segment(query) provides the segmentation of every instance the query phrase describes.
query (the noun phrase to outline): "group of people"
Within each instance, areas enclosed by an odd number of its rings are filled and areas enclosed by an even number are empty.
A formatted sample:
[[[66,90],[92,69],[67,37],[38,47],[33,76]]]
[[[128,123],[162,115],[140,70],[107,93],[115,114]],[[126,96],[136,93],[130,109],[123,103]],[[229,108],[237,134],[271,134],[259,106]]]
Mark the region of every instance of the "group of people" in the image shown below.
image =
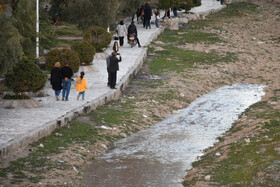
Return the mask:
[[[140,42],[138,37],[137,28],[133,20],[131,23],[128,27],[128,29],[126,26],[123,21],[124,20],[121,20],[116,29],[118,36],[120,47],[122,47],[124,43],[124,38],[127,34],[127,41],[129,41],[129,37],[130,35],[134,35],[136,42],[137,40],[138,47],[141,47]],[[115,51],[114,47],[116,46],[116,41],[113,47],[113,51]]]
[[[54,67],[51,72],[51,77],[50,82],[52,86],[52,88],[55,92],[55,96],[57,101],[59,100],[59,96],[62,89],[62,101],[68,101],[71,87],[71,79],[73,75],[73,71],[71,67],[69,66],[69,62],[66,61],[64,64],[64,67],[61,68],[61,66],[60,62],[56,62]],[[81,72],[76,85],[76,90],[79,92],[77,96],[77,101],[82,95],[82,100],[84,100],[85,94],[85,90],[88,88],[86,79],[84,78],[85,74],[84,72]]]
[[[138,24],[139,23],[141,19],[143,23],[143,27],[147,29],[151,29],[151,18],[153,14],[152,9],[149,2],[146,3],[142,3],[140,8],[138,8],[136,12],[137,20]]]

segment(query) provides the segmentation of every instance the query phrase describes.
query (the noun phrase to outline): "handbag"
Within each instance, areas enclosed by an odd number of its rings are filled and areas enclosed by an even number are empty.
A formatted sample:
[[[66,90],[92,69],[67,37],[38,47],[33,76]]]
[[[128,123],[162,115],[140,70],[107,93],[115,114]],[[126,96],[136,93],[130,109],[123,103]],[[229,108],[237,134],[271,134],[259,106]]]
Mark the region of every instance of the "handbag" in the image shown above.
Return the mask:
[[[119,38],[117,34],[114,34],[113,37],[114,40],[119,40]]]

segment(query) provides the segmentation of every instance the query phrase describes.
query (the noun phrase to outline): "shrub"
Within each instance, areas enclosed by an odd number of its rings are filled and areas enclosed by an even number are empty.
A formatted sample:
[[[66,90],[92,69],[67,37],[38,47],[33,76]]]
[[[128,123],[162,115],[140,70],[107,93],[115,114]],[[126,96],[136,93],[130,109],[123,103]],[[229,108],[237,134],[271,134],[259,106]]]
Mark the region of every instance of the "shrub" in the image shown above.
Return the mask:
[[[72,45],[71,49],[75,51],[78,55],[80,60],[81,65],[83,61],[85,63],[88,65],[91,63],[96,52],[95,53],[95,48],[88,42],[79,42],[81,43],[76,43],[73,45]]]
[[[80,64],[80,60],[77,53],[74,51],[70,49],[55,49],[51,51],[46,55],[46,66],[47,70],[51,71],[54,66],[55,62],[60,62],[62,67],[64,64],[67,60],[69,63],[69,65],[72,69],[74,73],[78,72]]]
[[[193,0],[194,7],[195,6],[201,6],[201,0]]]
[[[31,92],[37,92],[43,88],[45,86],[46,78],[45,74],[43,73],[37,65],[30,61],[25,58],[13,66],[13,69],[6,74],[5,79],[6,77],[5,84],[7,87],[12,89],[15,93]]]
[[[84,40],[90,42],[95,49],[99,52],[101,52],[103,48],[107,48],[107,47],[110,43],[112,39],[112,38],[111,34],[106,31],[106,30],[101,27],[97,26],[92,26],[94,27],[90,27],[84,32],[83,37]]]
[[[192,7],[194,7],[193,0],[186,0],[185,10],[186,12],[190,10],[191,10]]]

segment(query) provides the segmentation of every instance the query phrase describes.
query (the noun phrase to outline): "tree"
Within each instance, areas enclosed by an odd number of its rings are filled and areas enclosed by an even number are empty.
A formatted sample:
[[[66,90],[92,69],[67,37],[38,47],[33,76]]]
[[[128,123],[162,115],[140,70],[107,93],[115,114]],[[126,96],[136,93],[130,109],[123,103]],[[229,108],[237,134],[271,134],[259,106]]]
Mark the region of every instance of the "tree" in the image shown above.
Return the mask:
[[[85,30],[89,27],[95,25],[105,28],[106,28],[111,25],[109,24],[115,23],[116,19],[117,11],[120,5],[119,0],[93,0],[95,1],[89,0],[71,0],[73,1],[69,2],[68,7],[64,9],[64,14],[68,19],[66,20],[77,25],[83,30]]]
[[[44,74],[37,65],[26,58],[24,58],[12,67],[14,68],[5,75],[6,78],[5,83],[7,87],[11,88],[16,94],[20,93],[29,92],[37,92],[42,89],[45,85],[46,80],[46,76]]]
[[[36,47],[36,30],[35,26],[36,20],[35,3],[31,3],[31,1],[29,0],[20,0],[17,4],[16,8],[13,15],[16,20],[14,25],[16,27],[23,38],[21,42],[23,49],[24,55],[28,57],[28,58],[35,59],[36,53],[35,49]]]
[[[8,17],[3,14],[0,14],[0,65],[0,77],[3,77],[7,71],[11,69],[13,66],[15,64],[20,60],[23,54],[23,52],[22,47],[20,42],[22,38],[18,32],[18,30],[11,24],[13,23],[12,19]]]

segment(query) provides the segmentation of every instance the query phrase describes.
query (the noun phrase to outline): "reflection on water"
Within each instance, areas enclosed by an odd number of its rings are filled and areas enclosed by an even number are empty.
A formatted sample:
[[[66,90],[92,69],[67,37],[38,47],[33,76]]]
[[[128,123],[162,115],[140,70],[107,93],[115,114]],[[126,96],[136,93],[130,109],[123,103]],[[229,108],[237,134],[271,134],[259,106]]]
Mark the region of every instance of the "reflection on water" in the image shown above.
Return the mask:
[[[170,187],[183,186],[177,181],[186,174],[185,170],[191,168],[191,163],[199,156],[203,155],[203,150],[217,142],[216,138],[229,129],[231,125],[246,108],[259,101],[264,94],[263,90],[264,86],[248,84],[237,84],[232,86],[226,86],[199,98],[191,104],[188,108],[181,110],[180,114],[170,116],[161,122],[146,130],[134,134],[130,137],[116,142],[114,148],[103,156],[96,158],[86,171],[85,180],[85,186],[108,187],[144,187],[151,186]]]

